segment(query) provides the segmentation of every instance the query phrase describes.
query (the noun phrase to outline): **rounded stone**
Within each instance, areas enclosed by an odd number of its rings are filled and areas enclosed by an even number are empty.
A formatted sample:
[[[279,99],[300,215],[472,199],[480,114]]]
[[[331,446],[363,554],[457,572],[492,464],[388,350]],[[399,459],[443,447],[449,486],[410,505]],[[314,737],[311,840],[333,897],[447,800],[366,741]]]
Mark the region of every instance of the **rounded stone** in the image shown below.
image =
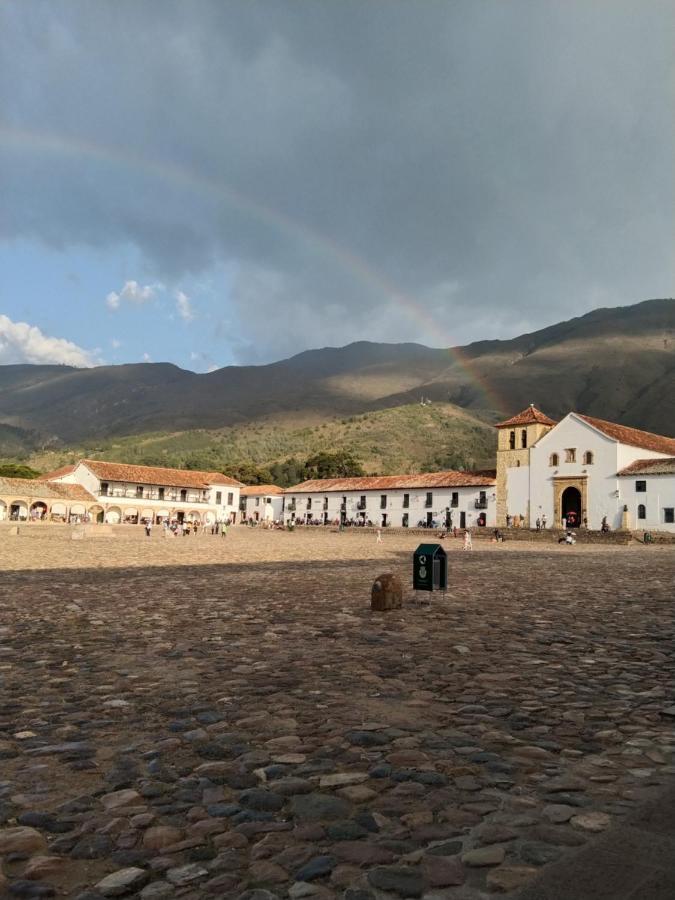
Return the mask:
[[[153,850],[159,850],[177,843],[183,839],[183,830],[174,826],[164,825],[149,827],[144,833],[142,843],[145,848]]]
[[[18,826],[0,830],[0,856],[12,853],[30,854],[47,849],[47,842],[43,835],[34,828],[26,826]]]
[[[371,609],[375,611],[384,611],[401,608],[403,604],[403,587],[400,578],[394,574],[387,573],[378,577],[374,583],[371,590]]]
[[[413,868],[398,866],[378,867],[370,870],[367,877],[370,884],[379,890],[395,893],[402,897],[421,897],[427,886],[425,879],[419,871]]]
[[[96,884],[96,889],[105,897],[117,897],[137,890],[146,883],[149,877],[148,873],[144,870],[136,867],[129,867],[112,873],[104,878]]]
[[[11,896],[21,898],[52,897],[56,895],[56,891],[54,887],[48,884],[24,879],[18,879],[11,882],[8,889]]]
[[[40,880],[44,878],[48,878],[61,872],[65,862],[63,858],[56,856],[34,856],[27,864],[23,873],[23,878],[31,880]]]
[[[312,858],[295,873],[295,880],[301,882],[308,882],[329,875],[337,863],[336,857],[325,855]]]
[[[345,801],[332,795],[317,793],[294,796],[291,803],[292,812],[295,818],[304,819],[314,821],[347,819],[349,812],[349,804]]]
[[[505,852],[504,848],[496,845],[491,845],[485,847],[477,848],[466,852],[462,855],[461,859],[464,864],[473,867],[495,866],[501,864],[505,857]]]
[[[455,857],[434,856],[424,857],[421,868],[423,875],[432,887],[445,887],[461,885],[465,879],[465,873],[459,858]]]
[[[573,826],[580,829],[594,833],[597,833],[605,830],[611,822],[611,816],[605,813],[589,811],[581,813],[572,817],[570,821]]]
[[[502,865],[489,871],[486,879],[489,890],[493,891],[506,893],[515,890],[530,881],[537,873],[538,869],[528,866]]]

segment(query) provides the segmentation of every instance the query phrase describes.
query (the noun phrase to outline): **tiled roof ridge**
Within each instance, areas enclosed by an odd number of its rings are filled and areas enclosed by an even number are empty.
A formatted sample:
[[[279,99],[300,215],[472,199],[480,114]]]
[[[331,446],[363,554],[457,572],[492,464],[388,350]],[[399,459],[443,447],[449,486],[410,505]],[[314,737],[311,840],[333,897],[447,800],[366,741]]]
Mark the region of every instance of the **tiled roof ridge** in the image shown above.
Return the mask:
[[[330,492],[344,490],[413,489],[452,487],[493,487],[496,478],[457,470],[446,470],[446,471],[413,475],[365,476],[324,479],[310,479],[284,490],[285,494],[293,493]]]
[[[52,471],[40,475],[36,480],[41,481],[48,481],[55,478],[70,474],[74,471],[78,464],[77,462],[72,464],[64,465]]]
[[[675,474],[675,456],[670,457],[644,458],[634,461],[617,472],[617,476],[627,476],[641,473],[652,474]]]
[[[123,470],[127,470],[128,480],[149,484],[161,484],[166,480],[168,472],[176,481],[176,486],[193,486],[199,481],[205,486],[212,484],[221,484],[229,486],[243,486],[242,483],[220,472],[185,469],[181,469],[173,467],[149,466],[140,464],[132,464],[84,458],[79,461],[98,475],[105,467],[109,467],[109,471],[116,469],[121,470],[119,477],[123,477]],[[144,475],[154,474],[155,479],[151,481],[144,481]],[[176,476],[186,476],[184,485],[179,484],[181,480]],[[109,474],[102,477],[115,480],[116,476]]]
[[[14,493],[20,496],[40,498],[51,500],[56,500],[60,499],[82,501],[88,502],[93,504],[97,502],[95,497],[83,485],[47,481],[40,479],[23,479],[0,476],[0,491],[6,494]]]
[[[553,426],[558,423],[546,415],[533,404],[530,404],[526,409],[504,421],[497,423],[494,427],[499,428],[535,423]]]
[[[574,412],[574,415],[618,442],[669,455],[675,455],[675,438],[669,437],[623,425],[583,414]]]
[[[276,485],[272,484],[263,484],[259,485],[245,485],[240,492],[242,496],[260,494],[279,495],[283,493],[283,489]]]

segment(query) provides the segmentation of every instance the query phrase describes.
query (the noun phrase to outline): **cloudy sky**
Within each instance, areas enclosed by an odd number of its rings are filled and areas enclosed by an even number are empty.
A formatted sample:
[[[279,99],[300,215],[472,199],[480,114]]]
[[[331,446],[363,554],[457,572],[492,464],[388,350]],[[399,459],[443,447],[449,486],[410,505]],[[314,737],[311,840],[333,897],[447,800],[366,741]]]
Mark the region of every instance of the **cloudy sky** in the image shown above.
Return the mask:
[[[229,364],[266,362],[305,349],[363,339],[453,345],[487,337],[507,337],[601,307],[673,295],[673,54],[675,3],[657,0],[359,0],[246,0],[5,0],[0,6],[0,361],[87,363],[167,360],[198,371]]]

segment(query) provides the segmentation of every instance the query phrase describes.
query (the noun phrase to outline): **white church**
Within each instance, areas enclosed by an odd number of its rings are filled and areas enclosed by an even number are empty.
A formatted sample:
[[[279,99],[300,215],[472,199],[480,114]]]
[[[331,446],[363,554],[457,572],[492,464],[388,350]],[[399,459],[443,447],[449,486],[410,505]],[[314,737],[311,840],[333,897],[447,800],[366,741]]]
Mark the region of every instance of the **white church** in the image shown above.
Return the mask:
[[[515,520],[525,527],[534,527],[537,519],[547,527],[561,528],[565,525],[599,530],[604,522],[613,530],[620,528],[675,532],[675,439],[643,431],[572,412],[557,423],[532,405],[519,414],[498,424],[497,479],[497,524],[502,527]]]

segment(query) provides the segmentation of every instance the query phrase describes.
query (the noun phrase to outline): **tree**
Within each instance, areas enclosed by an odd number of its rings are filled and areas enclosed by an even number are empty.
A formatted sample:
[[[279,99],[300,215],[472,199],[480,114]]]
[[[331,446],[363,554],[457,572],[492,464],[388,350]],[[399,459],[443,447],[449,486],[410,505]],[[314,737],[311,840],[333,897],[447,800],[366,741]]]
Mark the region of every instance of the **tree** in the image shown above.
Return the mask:
[[[339,451],[332,453],[323,451],[308,458],[305,463],[305,479],[316,479],[346,477],[359,477],[365,474],[361,464],[349,451]]]
[[[444,453],[436,454],[425,462],[421,468],[423,472],[432,472],[450,470],[458,470],[462,471],[474,469],[474,458],[467,453],[460,451],[448,451]]]
[[[275,462],[271,467],[272,482],[280,487],[289,487],[305,480],[305,464],[293,457],[281,462]]]
[[[26,465],[11,463],[6,463],[4,464],[0,464],[0,477],[28,479],[35,479],[40,476],[40,472]]]
[[[241,462],[218,467],[216,470],[247,485],[269,484],[273,483],[273,476],[269,469],[261,467],[249,462]]]

